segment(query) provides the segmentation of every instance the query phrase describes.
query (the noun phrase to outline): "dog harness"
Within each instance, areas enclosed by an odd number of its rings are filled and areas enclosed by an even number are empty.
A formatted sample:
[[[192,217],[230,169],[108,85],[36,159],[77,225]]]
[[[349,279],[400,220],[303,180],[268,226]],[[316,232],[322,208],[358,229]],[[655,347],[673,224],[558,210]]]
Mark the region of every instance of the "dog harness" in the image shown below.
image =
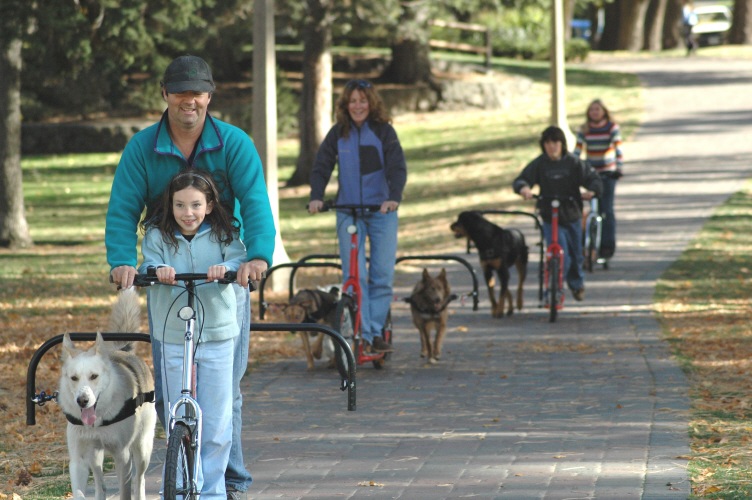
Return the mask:
[[[419,304],[413,300],[413,296],[402,299],[407,303],[413,306],[418,312],[423,314],[434,315],[443,312],[448,306],[450,302],[458,298],[457,294],[450,294],[444,301],[441,307],[437,309],[428,309]]]
[[[100,427],[107,426],[121,421],[133,416],[138,408],[145,403],[154,403],[155,399],[155,395],[154,390],[146,393],[141,393],[135,397],[126,401],[120,412],[115,417],[103,421]],[[65,412],[64,414],[67,420],[74,425],[84,425],[81,420]]]
[[[316,323],[320,320],[324,318],[336,307],[336,303],[323,303],[319,309],[315,311],[310,311],[306,308],[304,308],[306,314],[303,322],[310,323]]]

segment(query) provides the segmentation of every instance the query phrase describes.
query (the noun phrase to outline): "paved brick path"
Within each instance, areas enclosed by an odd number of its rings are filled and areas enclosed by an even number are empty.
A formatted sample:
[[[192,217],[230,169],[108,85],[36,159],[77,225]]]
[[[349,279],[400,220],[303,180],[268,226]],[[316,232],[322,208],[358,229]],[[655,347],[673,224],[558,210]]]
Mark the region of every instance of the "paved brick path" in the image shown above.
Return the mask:
[[[693,59],[626,62],[611,64],[613,70],[637,71],[647,85],[645,123],[634,140],[626,144],[627,174],[618,187],[619,249],[610,269],[588,275],[586,302],[575,304],[570,295],[556,325],[548,322],[546,312],[536,307],[535,263],[531,265],[524,312],[503,320],[491,319],[485,290],[481,290],[481,308],[475,313],[468,305],[453,304],[444,358],[439,365],[427,367],[418,359],[419,341],[404,303],[394,303],[397,352],[383,371],[362,365],[357,374],[357,412],[347,412],[345,394],[339,391],[335,374],[323,368],[308,374],[302,358],[267,365],[251,373],[244,382],[247,420],[244,438],[247,463],[255,478],[248,497],[261,500],[284,498],[326,499],[341,498],[459,499],[469,497],[511,499],[685,499],[691,491],[686,468],[688,407],[687,382],[663,343],[651,306],[655,281],[691,239],[712,210],[748,176],[752,67],[747,63]],[[461,267],[448,263],[453,291],[468,292],[469,278]],[[417,276],[417,271],[399,279],[398,293],[405,297]],[[157,482],[160,452],[152,465],[151,484]],[[477,256],[471,255],[468,261],[477,267]]]

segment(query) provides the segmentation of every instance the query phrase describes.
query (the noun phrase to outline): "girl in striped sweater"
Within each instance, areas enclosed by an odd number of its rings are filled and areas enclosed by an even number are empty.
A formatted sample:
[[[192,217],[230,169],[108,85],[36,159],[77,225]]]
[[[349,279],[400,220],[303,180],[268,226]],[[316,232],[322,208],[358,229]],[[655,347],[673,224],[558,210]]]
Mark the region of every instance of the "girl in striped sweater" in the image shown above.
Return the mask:
[[[600,256],[607,259],[614,254],[616,243],[616,220],[614,214],[614,198],[616,182],[622,175],[622,164],[621,137],[619,127],[611,118],[608,110],[600,99],[596,99],[588,106],[586,114],[586,121],[577,133],[577,141],[573,154],[579,158],[581,152],[585,151],[585,159],[600,175],[603,185],[603,191],[599,201],[599,207],[603,221]]]

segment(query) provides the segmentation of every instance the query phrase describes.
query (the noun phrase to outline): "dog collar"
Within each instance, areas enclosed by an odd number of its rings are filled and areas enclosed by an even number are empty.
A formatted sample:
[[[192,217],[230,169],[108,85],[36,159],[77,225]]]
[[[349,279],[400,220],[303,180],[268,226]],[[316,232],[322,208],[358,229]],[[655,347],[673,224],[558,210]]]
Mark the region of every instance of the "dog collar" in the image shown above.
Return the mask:
[[[145,403],[153,403],[155,400],[155,395],[154,390],[146,393],[141,393],[137,396],[126,401],[120,412],[114,417],[112,419],[104,420],[100,427],[107,426],[121,421],[134,415],[138,408]],[[77,425],[83,425],[83,422],[79,419],[67,413],[63,413],[70,424]]]
[[[443,312],[448,306],[450,302],[458,298],[457,294],[450,294],[444,301],[441,307],[437,309],[428,309],[421,306],[414,301],[412,296],[402,299],[407,303],[413,306],[419,312],[423,314],[437,314]]]

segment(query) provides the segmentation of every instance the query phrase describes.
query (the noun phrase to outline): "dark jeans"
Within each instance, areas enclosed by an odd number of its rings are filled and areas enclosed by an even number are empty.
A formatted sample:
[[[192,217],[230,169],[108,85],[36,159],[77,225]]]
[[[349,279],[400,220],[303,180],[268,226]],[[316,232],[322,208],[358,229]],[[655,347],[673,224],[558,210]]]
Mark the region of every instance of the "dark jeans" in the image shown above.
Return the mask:
[[[603,186],[603,191],[599,201],[599,207],[600,215],[603,217],[600,253],[602,257],[609,258],[614,254],[616,245],[616,220],[614,212],[614,203],[615,189],[617,180],[610,172],[609,174],[601,174],[601,178]]]

